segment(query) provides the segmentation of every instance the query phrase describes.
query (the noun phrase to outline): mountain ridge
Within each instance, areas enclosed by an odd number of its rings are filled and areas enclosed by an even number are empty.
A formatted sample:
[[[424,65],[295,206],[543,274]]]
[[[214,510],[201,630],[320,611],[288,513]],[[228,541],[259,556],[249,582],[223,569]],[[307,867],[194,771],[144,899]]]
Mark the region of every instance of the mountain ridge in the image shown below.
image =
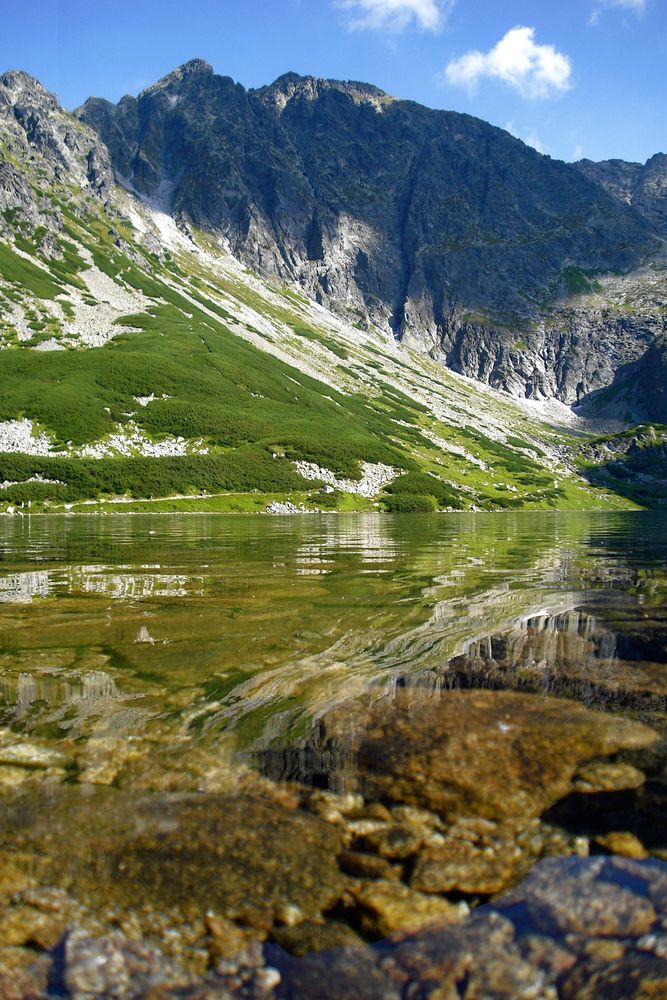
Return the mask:
[[[251,90],[208,71],[172,74],[130,103],[86,102],[77,113],[107,142],[116,171],[146,196],[167,180],[173,193],[171,212],[183,225],[199,227],[224,240],[238,258],[268,277],[297,284],[312,298],[351,321],[373,326],[434,356],[448,366],[513,394],[558,398],[572,405],[614,380],[608,360],[610,353],[623,364],[635,362],[653,336],[664,331],[662,313],[643,314],[628,335],[629,317],[608,312],[577,329],[581,351],[569,331],[575,322],[567,297],[597,290],[599,276],[634,272],[657,254],[662,243],[651,222],[580,167],[550,160],[502,130],[458,112],[437,111],[393,98],[371,85],[286,74],[268,86]],[[558,368],[565,372],[582,369],[585,379],[554,375],[553,356],[570,344]],[[602,353],[595,348],[602,336],[613,345]],[[604,296],[595,303],[598,314],[605,310]],[[518,337],[507,328],[528,330]]]
[[[197,63],[168,75],[141,98],[88,102],[99,131],[60,108],[54,97],[23,73],[0,75],[0,449],[0,506],[34,501],[47,509],[108,509],[108,503],[207,504],[209,509],[377,509],[405,510],[615,507],[658,502],[644,471],[653,452],[660,461],[664,428],[640,433],[640,479],[604,474],[606,450],[578,454],[586,433],[617,433],[653,405],[662,413],[661,378],[650,393],[634,392],[633,375],[651,357],[651,375],[661,371],[660,333],[663,272],[655,259],[623,275],[570,273],[568,299],[531,320],[508,318],[505,327],[463,312],[453,330],[459,355],[445,367],[444,335],[434,347],[407,333],[400,340],[358,307],[360,288],[346,266],[347,238],[363,232],[363,221],[347,212],[338,246],[327,229],[333,210],[307,176],[327,182],[327,156],[336,133],[309,153],[313,161],[301,177],[290,172],[298,149],[277,119],[313,113],[322,126],[340,114],[348,133],[358,114],[373,124],[389,121],[390,138],[398,115],[410,139],[412,107],[397,101],[378,110],[344,90],[358,84],[305,85],[311,97],[296,95],[279,115],[238,85]],[[219,227],[202,227],[182,209],[187,198],[203,200],[202,187],[218,192],[223,218],[247,219],[239,190],[265,199],[253,206],[255,227],[269,217],[275,247],[260,244],[266,266],[249,268],[248,254]],[[272,268],[276,249],[287,275],[304,263],[295,248],[302,238],[314,273],[327,277],[339,308],[333,313],[294,277],[283,281]],[[187,159],[203,128],[220,141],[214,158]],[[321,216],[292,217],[288,209],[303,194],[320,198]],[[362,200],[369,189],[345,191],[346,173],[335,166],[332,191]],[[582,404],[582,418],[554,399],[559,385]],[[632,208],[611,212],[619,227],[628,219],[652,242]],[[363,272],[390,268],[381,242]],[[596,186],[575,172],[567,175],[579,192]],[[193,99],[206,98],[197,122],[191,122]],[[409,242],[387,251],[411,261]],[[501,148],[517,151],[523,145],[500,135]],[[290,74],[278,88],[303,87]],[[279,182],[273,192],[261,185],[268,175]],[[394,288],[411,305],[411,287]],[[600,205],[616,204],[600,187]],[[607,393],[598,413],[594,407],[601,389]],[[529,162],[540,164],[539,154],[528,150]],[[348,159],[355,145],[339,144]],[[512,389],[517,401],[492,386]]]

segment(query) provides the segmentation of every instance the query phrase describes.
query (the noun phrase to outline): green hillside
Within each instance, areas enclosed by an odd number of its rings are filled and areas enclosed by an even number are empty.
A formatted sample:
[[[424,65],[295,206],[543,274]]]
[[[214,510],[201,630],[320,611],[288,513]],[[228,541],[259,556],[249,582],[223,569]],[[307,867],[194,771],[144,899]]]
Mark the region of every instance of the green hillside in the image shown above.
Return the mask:
[[[11,181],[0,188],[0,380],[0,510],[154,509],[263,510],[270,503],[290,501],[298,509],[370,509],[405,510],[629,507],[634,501],[578,473],[574,457],[582,435],[541,421],[539,408],[522,408],[509,397],[449,372],[426,355],[397,344],[366,321],[346,324],[293,288],[265,281],[241,266],[211,235],[178,227],[157,203],[150,204],[113,184],[104,162],[104,147],[82,123],[63,112],[37,83],[18,73],[11,81],[28,82],[54,138],[52,146],[30,147],[13,120],[5,120],[0,166]],[[91,183],[74,180],[93,156],[102,164]],[[52,150],[60,141],[71,177],[53,165]]]

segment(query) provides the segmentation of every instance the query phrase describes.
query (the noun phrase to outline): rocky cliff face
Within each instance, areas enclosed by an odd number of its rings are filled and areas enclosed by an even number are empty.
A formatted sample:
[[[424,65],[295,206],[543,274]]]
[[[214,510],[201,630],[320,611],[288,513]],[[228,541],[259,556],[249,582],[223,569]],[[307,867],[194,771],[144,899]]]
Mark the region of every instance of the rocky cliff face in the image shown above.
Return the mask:
[[[615,159],[604,161],[598,163],[585,159],[574,164],[585,176],[601,185],[614,196],[635,208],[649,223],[655,231],[667,237],[667,153],[657,153],[644,164],[627,162]]]
[[[664,317],[620,315],[612,309],[563,308],[524,328],[502,328],[463,321],[443,336],[441,343],[447,364],[454,370],[516,395],[536,399],[557,397],[571,405],[578,405],[590,394],[612,384],[620,370],[638,361],[653,342],[654,335],[664,328]],[[658,415],[641,411],[646,418],[660,419]],[[608,414],[623,419],[620,414]]]
[[[249,92],[196,59],[134,98],[125,98],[117,105],[91,98],[78,113],[107,143],[118,176],[145,196],[160,198],[178,220],[219,235],[238,257],[264,274],[299,283],[310,295],[355,323],[375,325],[466,374],[523,397],[556,396],[570,403],[610,383],[618,367],[638,360],[662,324],[659,314],[606,313],[600,300],[593,311],[572,308],[571,297],[596,290],[596,275],[637,269],[658,247],[653,215],[638,214],[659,187],[650,170],[633,202],[592,172],[546,158],[503,131],[470,116],[433,110],[395,99],[370,85],[304,78],[290,72],[269,86]]]
[[[33,175],[44,185],[54,182],[72,185],[104,199],[110,197],[113,186],[113,173],[109,154],[105,145],[94,131],[63,110],[54,96],[44,89],[36,79],[21,71],[10,71],[0,75],[0,233],[16,210],[23,219],[33,224],[52,225],[53,213],[45,199],[38,200],[28,178],[30,164],[34,165]]]
[[[611,417],[631,423],[649,420],[667,424],[667,333],[661,332],[653,339],[645,352],[633,363],[617,367],[612,380],[606,388],[593,393],[586,399],[581,411],[584,416]]]

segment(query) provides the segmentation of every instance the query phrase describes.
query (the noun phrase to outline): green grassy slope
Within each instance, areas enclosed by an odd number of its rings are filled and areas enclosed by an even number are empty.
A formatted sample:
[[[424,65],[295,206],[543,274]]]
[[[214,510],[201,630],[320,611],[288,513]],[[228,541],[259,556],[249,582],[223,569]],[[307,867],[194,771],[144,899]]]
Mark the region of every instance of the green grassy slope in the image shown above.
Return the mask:
[[[292,498],[307,507],[330,509],[431,509],[586,508],[632,506],[634,502],[592,485],[554,458],[568,438],[525,414],[508,399],[449,374],[428,359],[387,342],[376,332],[348,328],[293,290],[270,286],[248,273],[199,233],[185,238],[120,191],[115,209],[57,184],[34,194],[49,205],[53,226],[51,246],[44,249],[44,227],[33,227],[18,213],[6,210],[4,238],[0,245],[0,450],[11,439],[13,421],[30,420],[36,448],[10,442],[19,451],[0,451],[0,509],[30,503],[32,511],[119,497],[153,500],[156,508],[256,509],[263,499]],[[343,484],[332,490],[299,474],[292,461],[309,462],[353,483],[361,479],[364,462],[392,466],[397,479],[374,497],[361,497]],[[143,229],[164,240],[160,255],[146,250]],[[86,341],[81,332],[87,325],[103,336]]]

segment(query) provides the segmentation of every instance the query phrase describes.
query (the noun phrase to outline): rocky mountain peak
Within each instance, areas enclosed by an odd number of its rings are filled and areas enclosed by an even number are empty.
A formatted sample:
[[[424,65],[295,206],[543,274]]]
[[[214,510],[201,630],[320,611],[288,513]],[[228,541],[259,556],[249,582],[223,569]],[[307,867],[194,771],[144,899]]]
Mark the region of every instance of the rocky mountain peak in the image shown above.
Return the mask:
[[[61,107],[56,98],[36,79],[23,71],[11,70],[0,75],[0,135],[3,145],[3,155],[0,159],[0,211],[17,210],[23,218],[42,224],[46,221],[36,211],[27,168],[38,159],[43,176],[49,180],[67,184],[75,183],[106,199],[112,190],[113,176],[107,148],[94,131]]]
[[[573,165],[550,159],[480,119],[397,100],[370,84],[285,73],[268,86],[249,91],[198,60],[179,68],[131,102],[87,102],[78,115],[98,132],[109,149],[117,175],[149,198],[168,183],[173,217],[221,237],[241,261],[273,280],[298,283],[310,297],[364,329],[372,326],[442,360],[448,367],[515,394],[532,398],[556,396],[570,404],[611,383],[619,366],[635,363],[664,326],[664,314],[656,311],[662,273],[642,271],[659,250],[664,166],[660,157],[646,165]],[[605,275],[618,291],[613,308],[606,310]],[[618,276],[640,269],[642,277],[625,289]]]
[[[177,86],[194,77],[209,76],[213,76],[214,72],[213,68],[206,60],[199,58],[195,58],[183,64],[169,73],[154,84],[142,91],[142,95],[154,93],[159,91]]]
[[[660,152],[650,157],[644,164],[637,162],[629,162],[618,159],[611,159],[599,162],[583,159],[574,164],[585,176],[599,184],[617,198],[631,206],[647,220],[655,231],[667,238],[667,154]]]
[[[36,78],[21,70],[9,70],[0,75],[0,103],[6,106],[24,106],[28,104],[39,104],[51,110],[59,109],[58,100]]]
[[[302,76],[294,72],[289,72],[282,75],[272,84],[253,91],[263,102],[280,112],[290,103],[295,100],[317,101],[328,93],[337,92],[346,96],[357,104],[370,104],[380,110],[393,101],[392,97],[373,85],[355,81],[341,81],[309,76]]]

